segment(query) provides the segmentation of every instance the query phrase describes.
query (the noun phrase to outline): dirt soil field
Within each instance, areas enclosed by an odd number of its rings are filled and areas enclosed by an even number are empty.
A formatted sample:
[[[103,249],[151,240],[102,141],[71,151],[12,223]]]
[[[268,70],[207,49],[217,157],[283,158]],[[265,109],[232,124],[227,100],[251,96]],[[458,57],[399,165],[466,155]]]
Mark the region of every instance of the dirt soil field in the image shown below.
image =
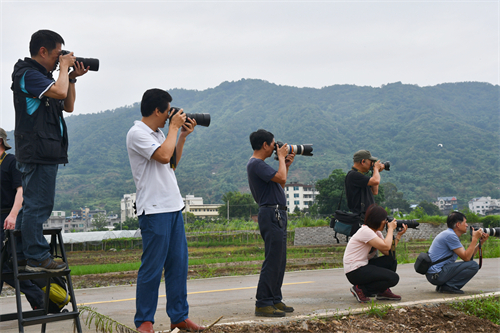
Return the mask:
[[[487,320],[467,315],[450,307],[447,303],[438,305],[427,305],[415,307],[406,307],[389,310],[383,318],[366,315],[353,315],[334,318],[329,318],[314,320],[289,322],[282,325],[228,325],[216,326],[205,332],[230,333],[251,333],[312,332],[354,333],[375,332],[456,332],[466,333],[489,332],[500,332],[500,327]]]

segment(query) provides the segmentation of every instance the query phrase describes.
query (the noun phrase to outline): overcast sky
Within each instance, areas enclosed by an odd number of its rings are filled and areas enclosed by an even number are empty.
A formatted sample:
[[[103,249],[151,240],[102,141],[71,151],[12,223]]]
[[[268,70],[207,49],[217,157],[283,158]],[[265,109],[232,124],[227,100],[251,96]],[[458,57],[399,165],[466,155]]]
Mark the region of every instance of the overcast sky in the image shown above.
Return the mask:
[[[14,130],[14,113],[10,88],[12,68],[17,59],[29,56],[28,47],[31,34],[40,29],[51,29],[61,34],[66,43],[64,49],[74,51],[76,56],[99,58],[101,66],[99,72],[92,72],[78,79],[75,114],[93,113],[139,102],[144,90],[155,87],[166,89],[179,88],[203,90],[215,87],[225,81],[235,81],[245,78],[261,79],[281,85],[318,88],[339,84],[349,84],[378,87],[393,82],[426,86],[449,82],[477,81],[499,84],[499,1],[331,1],[157,1],[151,2],[99,1],[59,2],[37,1],[5,1],[1,0],[1,113],[0,126],[7,130]]]

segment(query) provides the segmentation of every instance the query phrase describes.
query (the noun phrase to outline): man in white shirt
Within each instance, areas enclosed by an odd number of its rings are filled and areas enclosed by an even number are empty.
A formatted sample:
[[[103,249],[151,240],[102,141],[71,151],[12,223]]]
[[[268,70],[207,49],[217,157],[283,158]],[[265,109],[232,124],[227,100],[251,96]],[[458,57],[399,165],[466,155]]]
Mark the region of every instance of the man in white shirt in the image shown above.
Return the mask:
[[[166,310],[171,322],[171,329],[177,328],[192,331],[201,331],[205,328],[188,319],[189,306],[187,300],[187,289],[188,251],[182,214],[183,204],[174,171],[180,160],[186,138],[195,129],[196,121],[187,117],[181,110],[175,113],[170,106],[172,99],[169,93],[160,89],[150,89],[144,93],[141,103],[142,121],[136,121],[128,133],[126,143],[133,176],[137,190],[136,206],[143,243],[143,252],[137,281],[135,325],[140,333],[154,333],[153,325],[158,299],[158,291],[164,269],[167,300]],[[167,138],[159,128],[163,128],[170,117]],[[180,128],[182,130],[177,141],[177,135]]]

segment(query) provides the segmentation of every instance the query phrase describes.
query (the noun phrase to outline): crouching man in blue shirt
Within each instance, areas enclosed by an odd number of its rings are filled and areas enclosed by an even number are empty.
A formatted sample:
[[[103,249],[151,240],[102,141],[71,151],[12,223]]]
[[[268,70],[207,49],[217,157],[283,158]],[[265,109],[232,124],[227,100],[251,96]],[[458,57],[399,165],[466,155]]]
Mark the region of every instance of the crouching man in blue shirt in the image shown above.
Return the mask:
[[[427,279],[431,284],[436,285],[436,291],[444,293],[461,294],[465,293],[460,289],[479,271],[479,266],[473,259],[478,249],[478,242],[482,244],[490,237],[480,229],[472,231],[472,239],[470,244],[466,250],[462,245],[459,237],[466,233],[468,227],[465,215],[456,211],[449,214],[447,221],[448,229],[442,232],[435,237],[428,252],[433,263],[443,258],[449,257],[448,259],[441,262],[430,267],[426,275]],[[458,257],[462,258],[463,262],[455,262]]]

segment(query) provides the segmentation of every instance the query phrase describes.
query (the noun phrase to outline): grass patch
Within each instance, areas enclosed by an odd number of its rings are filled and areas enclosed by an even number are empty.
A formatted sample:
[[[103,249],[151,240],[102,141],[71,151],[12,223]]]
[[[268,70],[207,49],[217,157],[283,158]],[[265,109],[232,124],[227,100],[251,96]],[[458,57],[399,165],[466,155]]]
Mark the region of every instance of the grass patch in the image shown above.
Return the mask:
[[[489,320],[495,324],[500,325],[500,301],[499,297],[490,296],[488,297],[476,297],[472,299],[459,302],[454,302],[450,304],[450,306],[469,315],[472,315],[481,318]]]
[[[132,262],[130,263],[104,264],[102,265],[88,265],[70,266],[71,271],[71,275],[75,275],[100,274],[114,272],[120,272],[127,271],[138,270],[140,266],[140,262]]]
[[[384,318],[391,309],[393,309],[392,305],[386,304],[384,305],[375,303],[372,299],[369,310],[368,310],[366,315],[380,318]]]

